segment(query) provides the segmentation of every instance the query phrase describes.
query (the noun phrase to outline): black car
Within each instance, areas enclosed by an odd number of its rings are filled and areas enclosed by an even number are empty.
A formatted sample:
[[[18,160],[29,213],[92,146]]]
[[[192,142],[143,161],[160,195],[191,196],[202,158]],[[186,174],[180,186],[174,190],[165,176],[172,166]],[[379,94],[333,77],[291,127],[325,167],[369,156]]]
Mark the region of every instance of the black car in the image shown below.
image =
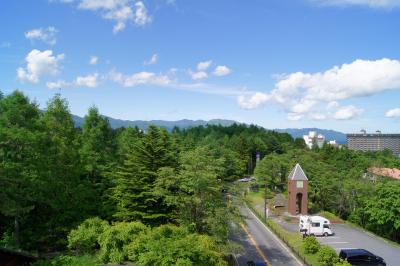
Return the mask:
[[[364,249],[342,249],[340,252],[339,257],[346,260],[352,265],[369,265],[386,266],[384,259]]]

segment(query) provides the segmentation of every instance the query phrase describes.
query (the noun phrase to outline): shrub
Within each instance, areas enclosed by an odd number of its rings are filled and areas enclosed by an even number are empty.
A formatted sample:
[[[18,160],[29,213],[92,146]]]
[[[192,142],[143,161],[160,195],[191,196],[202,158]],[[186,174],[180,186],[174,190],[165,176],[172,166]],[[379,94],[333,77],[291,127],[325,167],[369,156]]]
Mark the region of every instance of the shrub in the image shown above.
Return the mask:
[[[136,241],[131,243],[128,247],[128,255],[130,260],[136,262],[141,265],[149,266],[174,265],[186,266],[197,265],[227,265],[221,254],[214,238],[209,236],[190,233],[184,228],[171,225],[163,225],[159,227],[154,228],[146,234],[141,234]]]
[[[338,261],[333,264],[333,266],[351,266],[351,264],[346,260],[339,259]]]
[[[3,233],[3,235],[0,240],[0,247],[4,247],[14,249],[18,249],[18,245],[15,240],[14,234],[12,231],[8,230]]]
[[[323,266],[332,266],[339,261],[339,258],[335,251],[335,250],[328,246],[322,246],[318,252],[317,254],[318,260]]]
[[[308,236],[303,240],[303,244],[304,248],[306,254],[314,254],[318,252],[320,250],[321,246],[317,239],[313,236]]]
[[[88,255],[78,256],[61,255],[61,256],[56,257],[49,261],[39,261],[33,264],[32,266],[98,266],[99,262],[95,256]]]
[[[124,261],[128,259],[126,248],[129,244],[133,242],[138,235],[143,232],[147,232],[148,228],[143,224],[139,222],[120,222],[108,227],[99,237],[100,251],[99,256],[101,260],[105,263],[111,262],[112,263],[119,263]]]
[[[98,237],[109,227],[108,222],[104,221],[97,217],[94,218],[90,218],[86,220],[81,224],[79,225],[77,229],[73,229],[68,236],[68,247],[76,250],[80,253],[90,253],[99,247]]]

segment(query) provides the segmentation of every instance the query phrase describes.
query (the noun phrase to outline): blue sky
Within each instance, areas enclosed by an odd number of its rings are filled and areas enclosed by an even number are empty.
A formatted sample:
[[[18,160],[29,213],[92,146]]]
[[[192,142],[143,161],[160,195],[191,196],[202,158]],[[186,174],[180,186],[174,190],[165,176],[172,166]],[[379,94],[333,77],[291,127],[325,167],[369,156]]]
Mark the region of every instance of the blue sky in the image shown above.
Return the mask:
[[[32,1],[14,0],[0,2],[0,90],[7,94],[16,89],[21,90],[45,108],[47,100],[59,91],[69,101],[71,112],[83,116],[91,105],[97,105],[103,114],[116,118],[135,120],[162,119],[166,120],[223,118],[261,125],[267,128],[316,127],[340,130],[346,132],[358,132],[362,127],[370,131],[399,132],[400,110],[400,0],[251,0],[247,1],[225,0],[204,0],[200,1],[168,0],[43,0]]]

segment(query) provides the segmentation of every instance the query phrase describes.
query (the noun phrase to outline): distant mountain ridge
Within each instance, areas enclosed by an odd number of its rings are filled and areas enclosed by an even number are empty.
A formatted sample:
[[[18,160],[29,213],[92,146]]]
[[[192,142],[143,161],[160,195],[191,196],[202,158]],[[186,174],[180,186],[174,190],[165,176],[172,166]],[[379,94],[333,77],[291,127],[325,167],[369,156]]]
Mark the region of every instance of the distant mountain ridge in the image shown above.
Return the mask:
[[[109,121],[112,128],[129,127],[137,127],[144,130],[148,128],[148,126],[153,125],[166,128],[170,132],[175,126],[180,128],[185,129],[193,127],[211,125],[216,125],[229,126],[235,123],[238,124],[243,124],[233,120],[222,119],[202,120],[194,120],[184,119],[175,121],[157,120],[151,120],[147,121],[143,120],[127,120],[117,119],[110,117],[105,116]],[[316,128],[303,128],[299,129],[295,128],[288,128],[284,129],[270,129],[278,132],[290,134],[293,138],[301,138],[305,135],[310,131],[315,131],[319,134],[323,134],[327,140],[336,140],[339,144],[343,144],[347,143],[346,136],[344,133],[333,130],[322,129]],[[85,119],[76,115],[72,115],[74,121],[77,127],[81,127]]]
[[[184,129],[198,126],[215,125],[229,126],[235,123],[240,124],[239,122],[233,120],[219,119],[212,119],[207,121],[205,120],[194,120],[184,119],[175,121],[157,120],[151,120],[147,121],[143,120],[125,120],[117,119],[105,116],[109,121],[112,128],[129,127],[133,127],[137,126],[139,128],[144,130],[148,128],[150,125],[154,125],[165,128],[170,131],[176,126],[182,129]],[[77,127],[82,127],[84,120],[84,118],[74,115],[72,115],[74,121]]]

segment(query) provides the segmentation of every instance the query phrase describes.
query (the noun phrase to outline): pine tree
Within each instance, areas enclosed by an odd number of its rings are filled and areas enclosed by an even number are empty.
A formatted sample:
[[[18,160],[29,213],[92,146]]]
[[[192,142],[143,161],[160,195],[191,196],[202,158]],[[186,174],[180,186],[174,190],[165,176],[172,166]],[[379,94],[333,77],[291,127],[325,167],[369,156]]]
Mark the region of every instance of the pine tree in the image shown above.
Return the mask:
[[[157,173],[160,168],[168,166],[173,167],[177,165],[177,159],[175,153],[172,149],[170,137],[167,131],[154,126],[150,126],[147,133],[137,140],[136,145],[125,155],[125,159],[115,172],[114,177],[115,186],[111,190],[110,195],[117,205],[117,210],[114,216],[120,220],[136,220],[138,219],[151,224],[159,224],[167,221],[169,217],[169,209],[153,191],[154,183],[157,177]]]
[[[4,215],[14,219],[14,237],[18,246],[21,239],[20,225],[21,221],[34,207],[37,185],[35,185],[36,180],[41,176],[39,171],[42,157],[40,153],[42,146],[43,137],[41,133],[38,121],[39,117],[39,110],[36,104],[30,102],[28,98],[18,91],[15,92],[0,100],[0,183],[1,187],[0,194],[0,212]]]
[[[79,145],[77,131],[74,126],[74,122],[68,108],[68,103],[57,94],[48,103],[47,108],[40,119],[46,138],[46,145],[44,145],[44,152],[46,164],[42,167],[41,182],[40,190],[42,195],[41,199],[34,211],[34,215],[29,219],[38,225],[32,228],[33,235],[45,242],[61,242],[58,240],[60,235],[66,235],[72,227],[87,217],[94,200],[89,198],[94,194],[90,187],[90,183],[85,179],[81,179],[83,170],[80,161],[78,150]],[[48,232],[48,234],[43,234],[43,231]],[[64,238],[60,239],[65,242]]]

